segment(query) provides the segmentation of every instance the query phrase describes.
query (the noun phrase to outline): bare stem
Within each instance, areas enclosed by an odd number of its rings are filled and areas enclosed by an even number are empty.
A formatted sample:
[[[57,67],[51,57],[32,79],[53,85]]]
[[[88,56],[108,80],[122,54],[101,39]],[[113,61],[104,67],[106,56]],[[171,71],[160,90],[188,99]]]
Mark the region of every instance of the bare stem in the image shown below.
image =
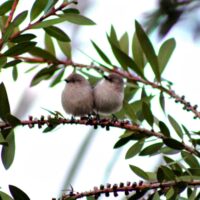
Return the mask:
[[[94,189],[89,191],[83,192],[77,192],[71,191],[67,194],[63,194],[62,199],[61,197],[62,200],[73,199],[78,199],[84,197],[91,196],[95,196],[93,197],[97,198],[101,195],[106,195],[104,196],[109,197],[112,192],[115,198],[116,197],[118,196],[118,193],[125,193],[126,197],[131,192],[148,191],[153,190],[154,192],[160,189],[165,190],[170,188],[171,187],[179,187],[181,190],[181,187],[185,186],[196,187],[200,186],[200,181],[198,180],[194,180],[192,181],[178,181],[180,182],[174,181],[170,181],[161,183],[157,182],[143,183],[142,181],[137,184],[135,181],[134,183],[128,182],[127,184],[121,183],[119,185],[115,184],[111,185],[112,184],[107,184],[106,186],[102,185],[98,188],[99,187],[94,187]]]
[[[22,120],[19,125],[25,126],[29,126],[29,128],[33,128],[36,124],[40,129],[44,125],[46,125],[50,127],[56,126],[62,124],[77,124],[94,126],[95,129],[99,126],[104,127],[109,131],[109,127],[116,127],[127,130],[133,131],[133,135],[136,134],[144,134],[148,136],[153,136],[158,138],[162,140],[169,139],[163,133],[159,132],[157,132],[143,128],[136,124],[134,124],[129,121],[116,120],[116,121],[106,118],[100,120],[96,118],[93,118],[83,117],[79,119],[69,119],[58,117],[60,118],[52,118],[49,116],[46,120],[43,116],[39,119],[35,118],[34,120],[32,116],[27,120]],[[196,155],[196,156],[200,157],[200,152],[194,148],[182,142],[183,149],[184,149],[192,154]],[[11,128],[11,125],[8,123],[0,123],[0,129],[3,130]]]

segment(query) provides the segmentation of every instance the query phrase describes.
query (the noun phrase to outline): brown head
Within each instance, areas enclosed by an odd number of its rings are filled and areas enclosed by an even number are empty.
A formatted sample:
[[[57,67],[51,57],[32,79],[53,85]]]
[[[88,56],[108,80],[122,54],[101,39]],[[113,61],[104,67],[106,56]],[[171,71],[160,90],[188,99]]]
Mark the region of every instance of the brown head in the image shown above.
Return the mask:
[[[80,83],[80,84],[84,83],[88,83],[88,81],[82,76],[78,74],[74,73],[71,74],[65,79],[66,83]]]
[[[118,85],[122,85],[122,87],[124,83],[122,77],[119,75],[115,73],[111,73],[110,75],[106,76],[103,77],[108,81],[112,83],[114,83]]]

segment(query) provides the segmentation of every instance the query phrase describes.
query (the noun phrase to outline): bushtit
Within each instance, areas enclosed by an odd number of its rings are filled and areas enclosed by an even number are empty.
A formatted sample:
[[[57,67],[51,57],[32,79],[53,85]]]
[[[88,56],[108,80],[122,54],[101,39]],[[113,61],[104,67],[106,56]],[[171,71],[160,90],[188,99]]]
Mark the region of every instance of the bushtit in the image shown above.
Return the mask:
[[[93,109],[93,95],[92,88],[88,80],[87,80],[82,76],[78,74],[73,73],[70,75],[65,79],[66,83],[65,87],[62,93],[62,105],[67,114],[71,114],[74,116],[81,116],[86,115],[92,113]]]
[[[94,110],[99,114],[107,115],[116,113],[118,111],[122,108],[124,96],[124,86],[123,79],[118,74],[112,73],[108,76],[104,76],[104,79],[100,80],[96,85],[94,88],[93,92],[94,94]]]

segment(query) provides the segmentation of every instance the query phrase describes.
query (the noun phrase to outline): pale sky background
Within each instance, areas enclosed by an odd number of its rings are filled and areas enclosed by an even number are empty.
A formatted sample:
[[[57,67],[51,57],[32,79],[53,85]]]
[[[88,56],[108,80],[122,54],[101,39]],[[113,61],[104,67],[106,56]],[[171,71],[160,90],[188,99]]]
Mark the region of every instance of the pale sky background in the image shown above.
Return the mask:
[[[27,193],[31,200],[35,200],[42,199],[47,200],[57,196],[62,191],[62,185],[81,144],[90,129],[89,127],[74,125],[65,125],[50,133],[43,134],[41,129],[36,128],[32,129],[19,127],[16,130],[16,154],[14,162],[10,169],[6,170],[0,164],[0,187],[2,187],[2,191],[7,191],[7,185],[10,184],[17,186]],[[156,0],[150,0],[130,1],[131,0],[118,1],[114,0],[106,1],[91,1],[92,6],[84,15],[94,20],[97,25],[92,27],[87,26],[83,27],[77,36],[79,48],[96,59],[100,60],[97,55],[90,42],[91,39],[98,44],[111,56],[110,50],[105,33],[109,31],[112,23],[120,37],[126,30],[131,38],[134,31],[134,19],[141,20],[144,12],[149,11],[156,5]],[[199,74],[199,41],[194,42],[190,34],[178,26],[169,33],[166,38],[175,37],[177,46],[173,55],[164,73],[164,77],[174,83],[174,89],[178,94],[183,95],[193,104],[199,104],[200,95]],[[120,135],[123,131],[114,127],[109,132],[99,127],[93,138],[84,160],[82,161],[75,180],[71,183],[75,191],[83,192],[104,183],[105,172],[116,151],[112,148]],[[60,102],[60,98],[64,83],[61,83],[52,89],[48,87],[48,83],[44,82],[26,91],[30,98],[30,102],[35,98],[37,98],[32,107],[22,119],[26,119],[28,115],[38,116],[45,115],[49,115],[42,108],[64,112]],[[124,159],[126,151],[131,144],[127,144],[123,149],[118,158],[107,181],[111,183],[117,183],[129,181],[137,181],[138,179],[129,168],[129,163],[141,167],[145,170],[154,170],[154,165],[158,162],[158,157],[147,158],[135,157],[128,160]],[[11,71],[7,70],[0,74],[0,81],[3,81],[6,86],[11,106],[13,112],[24,90],[28,88],[29,83],[35,72],[24,75],[24,71],[27,69],[27,65],[20,65],[19,78],[16,82],[12,82]],[[192,115],[182,110],[180,105],[175,104],[172,99],[167,102],[167,113],[175,117],[180,123],[184,123],[190,130],[198,130],[198,121],[192,120]],[[75,50],[73,58],[76,62],[89,64],[90,62],[85,56]],[[19,7],[20,10],[28,9],[31,5],[30,1],[22,1]],[[155,102],[154,113],[157,117],[164,119],[163,115]],[[160,43],[154,34],[152,40],[154,45],[158,50]]]

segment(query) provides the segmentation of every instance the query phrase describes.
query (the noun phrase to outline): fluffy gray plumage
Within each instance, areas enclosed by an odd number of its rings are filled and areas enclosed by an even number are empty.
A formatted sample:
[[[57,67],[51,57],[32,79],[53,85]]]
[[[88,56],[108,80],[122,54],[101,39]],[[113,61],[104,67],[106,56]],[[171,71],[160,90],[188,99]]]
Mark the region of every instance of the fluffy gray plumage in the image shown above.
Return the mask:
[[[71,114],[74,116],[81,116],[86,115],[92,113],[93,109],[93,93],[92,88],[88,80],[87,80],[82,76],[78,74],[74,73],[73,73],[70,75],[65,79],[66,83],[65,87],[62,93],[62,105],[67,114]]]
[[[97,113],[105,115],[113,114],[117,112],[121,109],[123,105],[124,93],[124,83],[122,77],[117,74],[113,73],[101,80],[97,83],[93,90],[94,96],[94,109]]]

